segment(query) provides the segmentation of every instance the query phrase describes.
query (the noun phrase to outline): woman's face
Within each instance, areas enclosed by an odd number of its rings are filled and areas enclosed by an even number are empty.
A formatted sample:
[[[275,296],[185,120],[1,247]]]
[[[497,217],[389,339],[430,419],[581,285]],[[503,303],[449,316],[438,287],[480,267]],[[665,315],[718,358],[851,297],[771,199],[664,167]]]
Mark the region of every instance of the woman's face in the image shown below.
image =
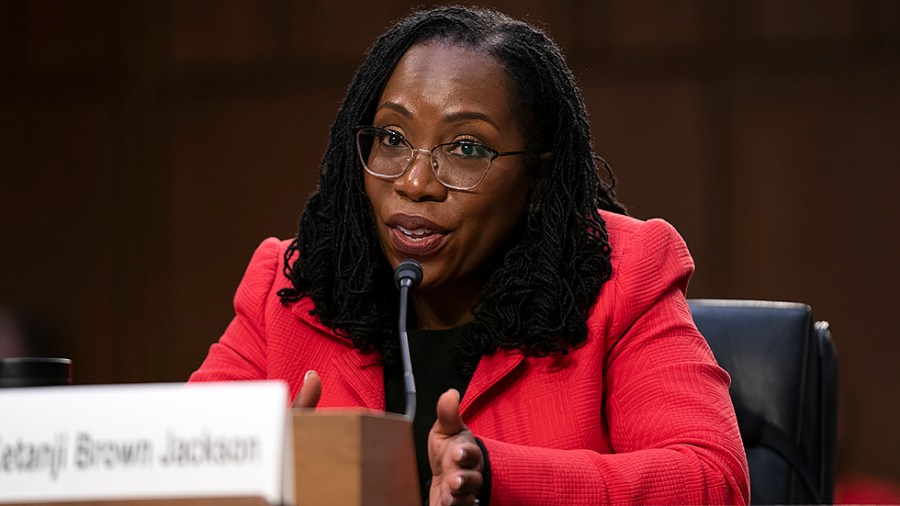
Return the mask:
[[[422,264],[425,278],[417,291],[439,290],[447,296],[476,296],[501,257],[528,201],[531,179],[524,156],[505,156],[494,159],[482,182],[471,191],[450,190],[435,178],[429,155],[416,153],[411,166],[397,179],[387,180],[365,173],[365,188],[374,211],[378,233],[384,253],[394,268],[405,258],[414,258]],[[497,60],[476,50],[438,43],[427,43],[410,48],[398,63],[379,100],[373,123],[377,126],[400,134],[416,148],[428,150],[439,144],[463,140],[477,141],[499,152],[527,150],[524,130],[511,106],[512,88],[504,68]]]

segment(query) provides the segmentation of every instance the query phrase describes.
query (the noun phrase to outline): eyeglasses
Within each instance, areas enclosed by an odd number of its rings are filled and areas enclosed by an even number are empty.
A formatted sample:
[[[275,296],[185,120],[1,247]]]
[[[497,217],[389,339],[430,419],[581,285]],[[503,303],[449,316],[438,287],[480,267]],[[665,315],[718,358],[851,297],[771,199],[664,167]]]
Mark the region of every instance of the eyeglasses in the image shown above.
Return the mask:
[[[498,157],[529,154],[525,151],[499,152],[477,142],[466,140],[440,144],[429,150],[415,148],[407,139],[397,132],[376,127],[355,127],[355,131],[359,156],[365,170],[373,176],[390,180],[398,179],[411,167],[417,153],[430,156],[432,169],[437,180],[448,188],[456,190],[471,190],[483,181],[493,161]]]

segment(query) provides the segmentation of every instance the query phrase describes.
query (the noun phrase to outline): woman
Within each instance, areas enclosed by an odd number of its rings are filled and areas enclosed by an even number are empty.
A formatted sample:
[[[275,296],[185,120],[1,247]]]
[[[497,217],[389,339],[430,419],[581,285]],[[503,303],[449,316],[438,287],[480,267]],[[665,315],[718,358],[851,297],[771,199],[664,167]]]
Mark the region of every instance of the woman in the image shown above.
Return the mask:
[[[683,295],[694,266],[686,247],[672,227],[658,219],[644,222],[629,218],[598,174],[584,103],[558,48],[539,30],[490,10],[443,8],[414,14],[395,25],[375,43],[353,80],[338,113],[320,171],[320,185],[303,214],[295,241],[266,240],[256,252],[235,297],[236,317],[191,380],[281,378],[304,405],[403,411],[396,329],[398,296],[391,275],[401,259],[415,258],[423,265],[424,279],[412,295],[413,356],[420,396],[414,429],[424,493],[432,504],[592,504],[604,502],[735,503],[749,500],[747,466],[728,392],[729,381],[693,324]]]

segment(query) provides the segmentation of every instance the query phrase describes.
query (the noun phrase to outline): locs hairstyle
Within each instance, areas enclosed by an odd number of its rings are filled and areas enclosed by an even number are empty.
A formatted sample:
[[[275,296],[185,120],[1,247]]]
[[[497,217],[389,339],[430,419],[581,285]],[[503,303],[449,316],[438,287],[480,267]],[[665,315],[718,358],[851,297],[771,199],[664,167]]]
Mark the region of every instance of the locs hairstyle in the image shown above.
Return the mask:
[[[396,333],[397,299],[391,268],[381,250],[351,129],[355,125],[371,125],[379,98],[396,64],[411,46],[432,40],[479,50],[501,61],[512,81],[516,110],[526,111],[522,116],[532,151],[553,153],[549,160],[537,166],[536,189],[526,211],[520,233],[513,240],[501,264],[486,283],[474,311],[475,319],[463,341],[457,363],[460,371],[471,375],[480,356],[501,349],[517,349],[534,356],[562,353],[586,340],[586,315],[611,271],[608,233],[597,208],[624,213],[609,184],[598,175],[598,159],[608,173],[610,169],[593,153],[586,108],[573,76],[556,44],[538,29],[491,10],[449,7],[417,12],[397,23],[375,42],[352,81],[331,130],[329,145],[320,164],[319,186],[301,215],[298,234],[284,255],[284,273],[294,285],[278,292],[284,305],[308,296],[314,303],[313,314],[364,353],[379,351],[386,365],[396,363],[398,352]]]

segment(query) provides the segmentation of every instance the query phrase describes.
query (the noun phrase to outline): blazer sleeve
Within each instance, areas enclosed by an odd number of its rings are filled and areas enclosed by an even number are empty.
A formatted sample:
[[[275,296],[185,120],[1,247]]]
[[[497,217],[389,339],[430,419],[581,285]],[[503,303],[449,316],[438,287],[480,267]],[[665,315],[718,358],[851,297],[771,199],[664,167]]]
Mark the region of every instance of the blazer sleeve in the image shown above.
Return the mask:
[[[730,377],[716,363],[710,349],[694,325],[684,296],[694,264],[682,239],[670,225],[658,219],[642,223],[621,248],[613,267],[617,272],[604,289],[588,321],[591,338],[605,339],[603,367],[603,415],[613,453],[603,454],[587,450],[564,450],[516,445],[481,437],[490,456],[492,480],[491,505],[520,504],[627,504],[650,503],[690,504],[703,503],[731,504],[749,502],[748,467],[729,394]],[[607,312],[611,317],[599,318],[598,312]]]
[[[212,345],[206,358],[198,370],[191,375],[189,382],[204,381],[254,380],[266,379],[266,302],[271,293],[283,254],[282,242],[274,238],[269,238],[262,242],[254,253],[236,292],[234,299],[235,315],[218,342]]]

